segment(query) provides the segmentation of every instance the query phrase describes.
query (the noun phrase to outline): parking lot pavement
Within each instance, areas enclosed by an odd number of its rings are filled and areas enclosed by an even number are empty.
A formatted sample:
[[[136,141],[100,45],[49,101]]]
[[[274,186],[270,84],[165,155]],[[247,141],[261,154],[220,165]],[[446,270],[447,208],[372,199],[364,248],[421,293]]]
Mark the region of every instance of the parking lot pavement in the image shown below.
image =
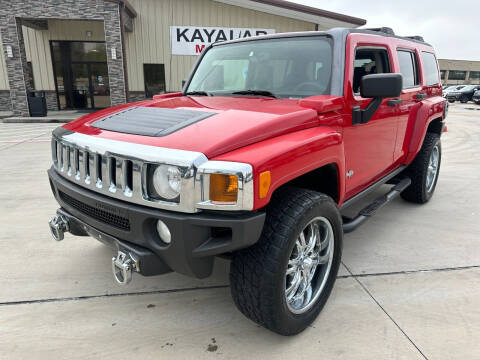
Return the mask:
[[[48,142],[50,137],[50,132],[59,125],[57,124],[12,124],[0,123],[0,150],[17,145],[22,142],[28,141],[31,142]]]
[[[176,274],[147,278],[137,276],[127,287],[117,287],[113,281],[110,268],[111,250],[92,239],[69,236],[60,244],[52,241],[46,224],[56,209],[45,172],[50,164],[49,136],[55,124],[0,124],[0,199],[1,203],[0,264],[0,359],[37,358],[125,358],[129,357],[183,359],[212,358],[293,358],[396,359],[478,359],[480,355],[480,223],[477,219],[480,213],[480,116],[479,106],[453,104],[448,119],[448,131],[442,139],[443,155],[440,177],[435,196],[426,206],[415,206],[398,199],[357,230],[345,237],[344,263],[332,295],[324,310],[312,327],[296,337],[288,338],[275,335],[244,318],[234,307],[228,288],[228,261],[218,260],[213,276],[205,280],[195,280]]]

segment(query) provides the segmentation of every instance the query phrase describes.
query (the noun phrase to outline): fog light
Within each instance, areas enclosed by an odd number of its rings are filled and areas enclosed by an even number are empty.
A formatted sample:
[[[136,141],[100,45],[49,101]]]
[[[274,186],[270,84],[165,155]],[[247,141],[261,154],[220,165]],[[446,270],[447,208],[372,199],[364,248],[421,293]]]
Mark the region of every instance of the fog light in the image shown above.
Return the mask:
[[[162,241],[168,244],[170,244],[171,240],[171,234],[169,229],[165,223],[163,221],[159,220],[158,219],[157,226],[157,231]]]

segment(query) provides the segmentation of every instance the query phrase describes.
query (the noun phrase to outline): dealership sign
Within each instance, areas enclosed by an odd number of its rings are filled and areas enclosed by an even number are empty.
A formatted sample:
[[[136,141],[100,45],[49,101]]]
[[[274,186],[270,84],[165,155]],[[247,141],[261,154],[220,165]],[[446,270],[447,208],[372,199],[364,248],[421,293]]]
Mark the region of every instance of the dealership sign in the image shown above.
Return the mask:
[[[205,47],[214,42],[230,40],[260,35],[271,34],[275,33],[275,29],[247,28],[204,27],[183,26],[171,26],[170,28],[172,55],[199,55]]]

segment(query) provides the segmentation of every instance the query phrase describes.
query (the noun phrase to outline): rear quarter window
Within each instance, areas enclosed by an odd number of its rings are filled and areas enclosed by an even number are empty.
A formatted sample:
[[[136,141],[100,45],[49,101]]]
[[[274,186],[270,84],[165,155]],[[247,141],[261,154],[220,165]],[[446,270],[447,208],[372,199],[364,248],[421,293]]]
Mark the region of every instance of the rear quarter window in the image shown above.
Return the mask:
[[[400,71],[403,76],[403,88],[409,88],[417,86],[420,84],[418,72],[418,67],[415,53],[410,51],[401,50],[397,50],[397,53],[400,67]]]
[[[427,86],[439,84],[440,81],[439,78],[438,66],[437,61],[434,54],[427,52],[422,52],[422,56],[424,72],[425,81]]]

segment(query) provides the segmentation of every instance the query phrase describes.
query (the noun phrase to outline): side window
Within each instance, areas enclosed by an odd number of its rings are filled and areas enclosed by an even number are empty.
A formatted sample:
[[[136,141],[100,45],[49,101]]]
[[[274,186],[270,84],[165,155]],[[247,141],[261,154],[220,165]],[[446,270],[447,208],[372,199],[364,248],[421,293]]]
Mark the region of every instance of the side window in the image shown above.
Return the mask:
[[[357,48],[355,55],[354,65],[353,86],[353,91],[356,95],[360,93],[360,82],[362,77],[370,74],[387,73],[391,72],[390,69],[390,65],[387,50],[385,49],[381,49]]]
[[[424,68],[424,74],[427,86],[439,84],[439,77],[437,61],[434,54],[426,52],[422,52],[422,57]]]
[[[397,53],[400,66],[400,71],[403,76],[403,88],[410,88],[419,85],[419,80],[418,67],[415,53],[410,51],[398,50]]]

